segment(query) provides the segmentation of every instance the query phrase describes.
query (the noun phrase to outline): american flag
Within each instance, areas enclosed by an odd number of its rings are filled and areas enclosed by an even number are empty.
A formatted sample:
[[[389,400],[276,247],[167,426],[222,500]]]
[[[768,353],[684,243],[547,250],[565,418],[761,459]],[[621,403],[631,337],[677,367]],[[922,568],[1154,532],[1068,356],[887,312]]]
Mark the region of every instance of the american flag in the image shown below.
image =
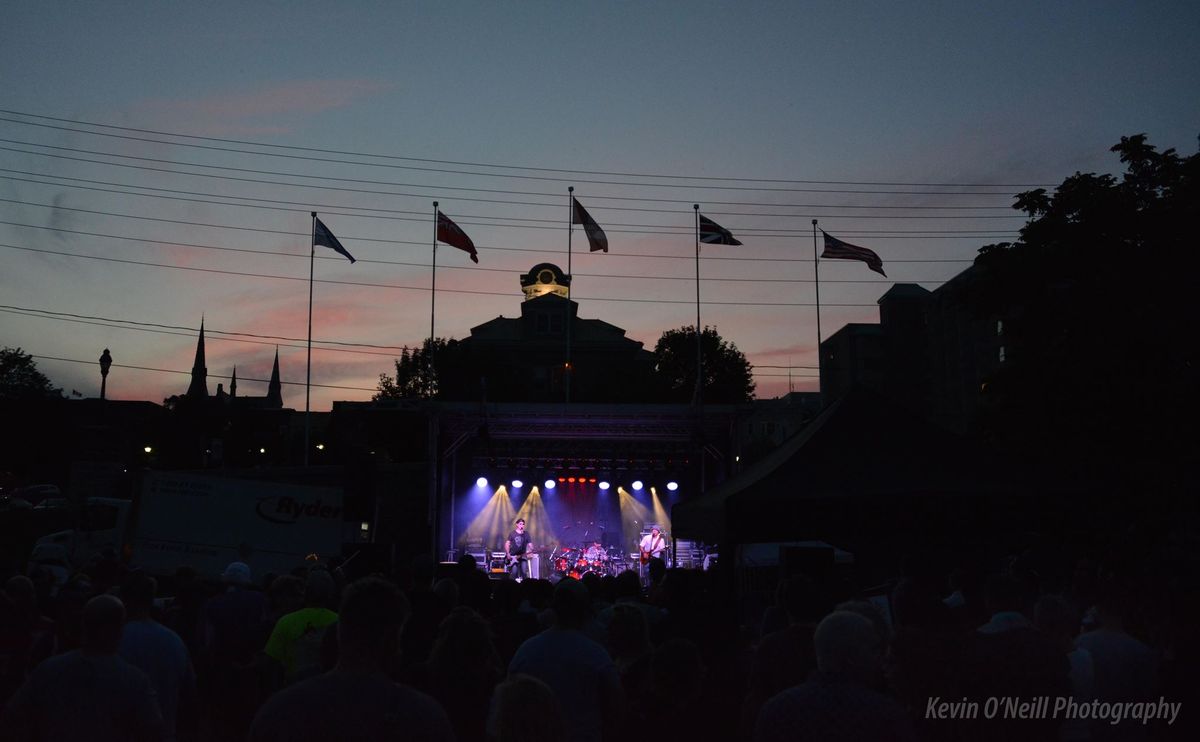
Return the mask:
[[[732,233],[715,222],[705,217],[701,214],[699,217],[699,238],[701,243],[739,246],[743,244],[733,237]]]
[[[870,249],[849,244],[822,232],[824,239],[824,251],[820,257],[824,258],[858,260],[866,263],[870,269],[886,277],[881,260],[877,254]]]
[[[438,210],[437,215],[436,238],[439,241],[469,253],[472,261],[478,263],[477,251],[470,237],[454,222]]]

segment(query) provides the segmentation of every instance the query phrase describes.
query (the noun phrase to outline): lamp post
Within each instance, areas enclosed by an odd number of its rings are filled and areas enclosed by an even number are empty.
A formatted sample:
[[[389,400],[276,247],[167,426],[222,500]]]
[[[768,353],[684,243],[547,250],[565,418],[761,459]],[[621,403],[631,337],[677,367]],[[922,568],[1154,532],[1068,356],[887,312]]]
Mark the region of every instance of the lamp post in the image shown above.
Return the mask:
[[[99,360],[100,369],[101,369],[102,382],[100,396],[101,400],[106,399],[106,381],[112,362],[112,358],[109,349],[105,348]]]

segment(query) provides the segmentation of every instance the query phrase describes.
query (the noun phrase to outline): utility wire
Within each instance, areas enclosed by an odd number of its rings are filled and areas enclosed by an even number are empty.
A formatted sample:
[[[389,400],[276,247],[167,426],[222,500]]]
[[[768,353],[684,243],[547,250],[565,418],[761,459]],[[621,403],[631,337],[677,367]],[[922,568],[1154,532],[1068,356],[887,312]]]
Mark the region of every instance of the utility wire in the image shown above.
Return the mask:
[[[0,312],[26,317],[68,322],[132,331],[179,336],[194,339],[199,332],[198,328],[88,315],[6,305],[0,305]],[[259,345],[303,349],[305,345],[273,342],[249,338],[265,338],[279,340],[305,340],[276,336],[229,332],[206,327],[206,335],[220,335],[219,340],[247,343]],[[395,358],[396,354],[354,349],[321,347],[317,349],[332,352],[357,353]],[[817,370],[817,366],[795,365],[787,366],[759,364],[751,364],[754,369],[792,369]],[[409,351],[418,349],[405,346],[375,346],[367,344],[352,344],[363,346]],[[344,344],[333,341],[313,341],[317,343]],[[159,328],[176,328],[185,332]],[[746,355],[757,355],[751,352]]]
[[[0,198],[0,202],[4,202],[49,209],[71,211],[111,217],[193,226],[265,233],[299,237],[312,237],[308,232],[297,232],[223,224],[185,221],[64,206]],[[710,254],[703,256],[706,260],[724,260],[758,262],[809,262],[808,258],[762,258],[731,256],[714,256]],[[361,242],[428,246],[428,242],[419,242],[377,238],[347,236],[345,239]],[[690,256],[676,255],[621,253],[609,253],[618,256],[634,258],[678,259],[693,260]],[[548,249],[518,248],[479,245],[480,249],[521,252],[531,252],[543,254],[556,252]],[[970,259],[889,259],[889,263],[926,262],[942,262],[961,263],[974,262]]]
[[[0,142],[24,146],[39,147],[58,151],[109,157],[135,161],[188,166],[222,171],[296,178],[316,179],[376,186],[429,188],[437,186],[356,178],[339,177],[326,174],[313,174],[216,165],[116,153],[9,139],[0,138]],[[795,188],[791,189],[705,186],[686,186],[690,189],[709,189],[743,191],[867,195],[950,196],[994,196],[1011,198],[1012,194],[996,192],[990,193],[954,191],[916,191]],[[501,193],[511,195],[555,196],[551,193],[447,186],[439,190],[457,190]],[[97,161],[5,147],[0,149],[26,154],[73,159],[98,164],[131,167],[120,163]],[[639,197],[606,197],[612,199],[645,201],[654,199]],[[627,187],[655,186],[656,184],[635,184],[610,183]],[[681,186],[661,184],[657,187],[681,188]],[[179,174],[197,174],[178,171],[167,171]],[[606,198],[592,194],[589,199]],[[679,202],[679,199],[665,199],[672,202]]]
[[[108,129],[211,142],[338,155],[436,164],[556,173],[566,175],[596,175],[608,177],[624,177],[765,183],[934,187],[1021,188],[1053,187],[1053,184],[969,183],[950,183],[863,181],[834,181],[779,179],[621,172],[555,168],[423,158],[284,145],[233,139],[211,137],[117,126],[0,109],[0,113]],[[375,163],[350,162],[263,152],[249,152],[220,147],[194,145],[45,124],[17,119],[1,118],[10,123],[132,140],[261,155],[378,166],[404,167]],[[483,175],[496,175],[487,173],[476,173]]]
[[[764,207],[860,209],[887,210],[1001,210],[1011,212],[1012,206],[970,205],[943,205],[811,204],[760,204]],[[0,168],[1,172],[111,186],[149,190],[187,195],[219,197],[215,194],[82,178],[70,176]],[[507,200],[457,196],[454,200],[507,205],[520,205],[560,209],[560,203]],[[708,214],[716,216],[738,216],[803,219],[808,217],[802,214],[710,211],[706,210]],[[596,205],[593,210],[680,214],[681,209],[657,209],[640,207]],[[368,211],[386,213],[411,213],[406,211],[347,205],[329,205],[311,204],[320,208]],[[240,200],[260,201],[266,203],[293,204],[293,202],[244,196],[238,196]],[[432,194],[388,194],[417,198],[432,198]]]
[[[0,243],[0,248],[131,265],[136,265],[223,275],[227,275],[304,282],[309,278],[258,273],[211,269],[115,258],[103,256],[83,255],[74,253]],[[325,279],[314,279],[315,283],[413,291],[430,291],[430,287]],[[693,300],[651,299],[579,296],[578,300],[585,301],[625,303],[678,304],[695,305]],[[703,305],[755,307],[761,306],[780,307],[802,307],[815,306],[815,303],[704,301]],[[443,292],[461,294],[512,298],[512,292],[494,292],[443,288]],[[825,303],[821,306],[842,307],[875,307],[875,303]]]
[[[0,225],[4,225],[69,234],[119,240],[123,242],[138,242],[156,245],[232,252],[257,255],[303,259],[311,257],[298,253],[238,248],[159,240],[122,235],[68,229],[0,220]],[[694,277],[683,276],[575,273],[575,277],[629,280],[659,280],[694,281]],[[747,278],[704,277],[705,282],[754,283],[780,283],[795,284],[816,283],[815,279]],[[511,274],[526,272],[518,269],[486,268],[476,266],[445,266],[450,270]],[[359,258],[358,263],[427,268],[429,263],[423,263]],[[871,284],[890,284],[896,282],[888,279],[826,279],[825,283]],[[907,283],[940,284],[945,280],[905,279]],[[346,259],[339,256],[316,256],[318,260],[341,263]]]
[[[112,367],[154,372],[190,375],[192,371],[185,371],[174,369],[166,369],[133,365],[113,363]],[[33,359],[67,362],[90,365],[94,366],[96,362],[61,357],[30,354]],[[379,390],[375,388],[370,388],[312,383],[312,387],[331,389],[374,392]],[[281,384],[295,386],[305,386],[304,382],[285,381],[281,380]],[[240,380],[255,382],[269,383],[268,379],[245,378]],[[207,375],[218,379],[226,379],[231,377],[216,374]]]

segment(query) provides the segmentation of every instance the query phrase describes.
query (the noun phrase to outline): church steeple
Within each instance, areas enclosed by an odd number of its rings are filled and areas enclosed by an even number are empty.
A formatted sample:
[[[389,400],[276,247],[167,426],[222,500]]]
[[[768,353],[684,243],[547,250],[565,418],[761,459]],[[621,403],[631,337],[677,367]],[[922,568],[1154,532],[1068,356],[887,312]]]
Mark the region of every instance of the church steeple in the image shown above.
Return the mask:
[[[278,348],[276,349],[272,373],[266,398],[268,408],[281,409],[283,405],[282,399],[281,388]]]
[[[204,320],[203,316],[196,349],[191,381],[186,396],[190,398],[208,398],[207,379],[207,371],[205,358]]]
[[[237,381],[236,372],[236,364],[233,368],[231,377],[230,386],[229,396],[232,398],[236,398]]]

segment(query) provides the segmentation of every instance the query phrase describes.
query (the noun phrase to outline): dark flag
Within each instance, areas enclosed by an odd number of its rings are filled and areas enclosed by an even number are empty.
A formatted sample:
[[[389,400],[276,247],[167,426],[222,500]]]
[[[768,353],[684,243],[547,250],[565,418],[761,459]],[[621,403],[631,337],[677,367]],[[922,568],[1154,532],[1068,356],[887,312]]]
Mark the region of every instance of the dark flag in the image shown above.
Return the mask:
[[[469,253],[472,261],[478,263],[477,251],[470,237],[452,220],[438,210],[437,215],[436,240]]]
[[[319,218],[315,218],[315,222],[313,240],[314,245],[321,245],[330,248],[346,257],[352,263],[356,262],[355,258],[344,248],[340,242],[327,227],[323,224]]]
[[[707,244],[717,244],[739,246],[743,244],[733,237],[732,233],[715,222],[699,214],[699,242]]]
[[[572,224],[582,225],[588,240],[591,252],[599,251],[608,252],[608,243],[606,235],[602,229],[578,201],[572,197]]]
[[[821,257],[825,258],[858,260],[866,263],[870,269],[886,277],[881,260],[875,252],[870,249],[848,244],[823,232],[824,238],[824,250]]]

